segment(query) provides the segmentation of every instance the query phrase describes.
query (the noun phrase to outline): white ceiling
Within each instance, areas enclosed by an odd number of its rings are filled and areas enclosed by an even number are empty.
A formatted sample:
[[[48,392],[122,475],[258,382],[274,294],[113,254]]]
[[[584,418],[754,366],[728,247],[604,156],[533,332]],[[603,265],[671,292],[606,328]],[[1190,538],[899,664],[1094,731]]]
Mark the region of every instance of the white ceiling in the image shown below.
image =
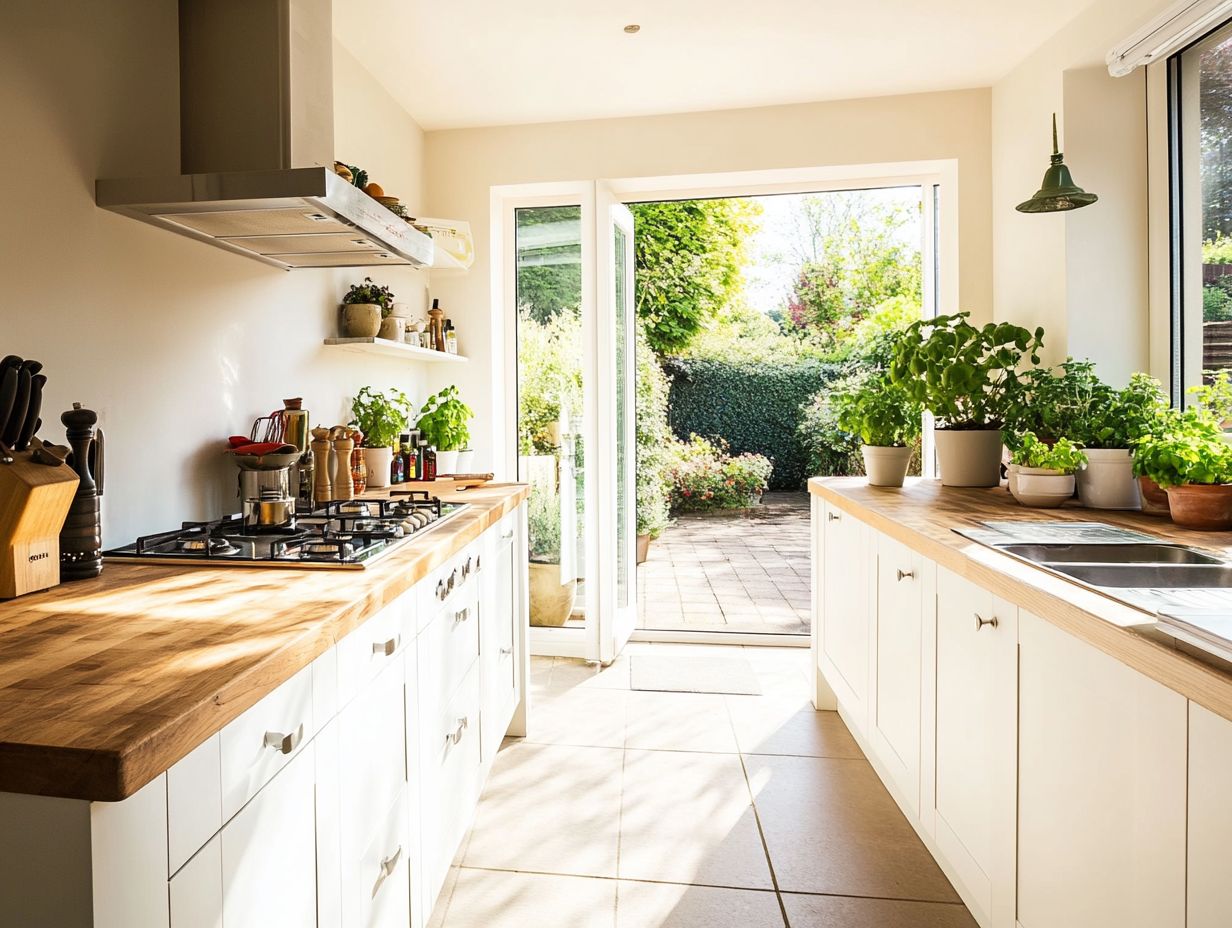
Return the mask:
[[[578,0],[334,0],[335,35],[427,130],[460,127],[709,110],[989,86],[1094,0],[760,0],[632,0],[624,4]],[[639,22],[641,33],[626,36],[623,25]]]

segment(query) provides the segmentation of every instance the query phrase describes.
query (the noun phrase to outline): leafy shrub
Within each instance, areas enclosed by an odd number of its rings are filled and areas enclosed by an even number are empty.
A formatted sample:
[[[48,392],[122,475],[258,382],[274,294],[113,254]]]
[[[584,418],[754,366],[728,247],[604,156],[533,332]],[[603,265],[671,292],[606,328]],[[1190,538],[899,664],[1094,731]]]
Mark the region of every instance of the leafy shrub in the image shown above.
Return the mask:
[[[1203,285],[1203,322],[1219,322],[1232,321],[1232,295],[1222,286]]]
[[[1206,383],[1190,388],[1187,392],[1195,397],[1200,406],[1215,422],[1221,429],[1226,428],[1232,421],[1232,371],[1225,370],[1207,370],[1203,372]]]
[[[860,379],[859,375],[834,381],[833,389],[827,388],[820,391],[803,406],[797,434],[805,455],[807,471],[810,475],[829,476],[859,475],[864,473],[860,437],[840,427],[838,405],[832,401],[838,392],[856,388]]]
[[[1203,242],[1202,247],[1202,263],[1207,265],[1214,264],[1232,264],[1232,238],[1219,233],[1214,239]]]
[[[670,358],[664,364],[672,380],[670,396],[670,419],[673,432],[681,439],[692,434],[723,437],[733,454],[754,453],[767,455],[774,463],[768,486],[776,490],[798,490],[815,470],[809,465],[808,454],[797,432],[804,414],[802,408],[823,387],[844,372],[842,367],[809,358],[787,359],[777,363],[731,362],[710,358]]]
[[[688,442],[676,444],[675,458],[670,467],[672,509],[678,511],[700,511],[718,509],[745,508],[755,503],[766,490],[772,467],[768,459],[758,454],[729,455],[725,442],[714,443],[693,434]]]
[[[532,483],[528,503],[528,519],[530,554],[530,560],[540,563],[560,563],[561,538],[560,497],[549,488],[539,483]]]
[[[636,504],[637,534],[658,537],[668,525],[670,496],[668,473],[673,438],[668,419],[669,382],[639,325],[637,333],[636,414]]]
[[[563,405],[571,416],[580,416],[583,408],[581,319],[577,311],[563,311],[540,322],[525,307],[518,312],[519,448],[519,454],[553,454],[558,450],[556,428]]]

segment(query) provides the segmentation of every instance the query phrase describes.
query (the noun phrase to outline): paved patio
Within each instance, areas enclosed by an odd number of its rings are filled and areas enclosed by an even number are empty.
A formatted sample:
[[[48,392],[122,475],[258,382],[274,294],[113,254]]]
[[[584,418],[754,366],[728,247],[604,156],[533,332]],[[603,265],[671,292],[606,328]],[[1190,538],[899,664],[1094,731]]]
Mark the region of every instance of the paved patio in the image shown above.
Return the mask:
[[[768,493],[759,507],[745,512],[682,515],[651,547],[648,559],[639,570],[639,625],[641,629],[796,634],[810,633],[809,574],[809,501],[806,493]]]

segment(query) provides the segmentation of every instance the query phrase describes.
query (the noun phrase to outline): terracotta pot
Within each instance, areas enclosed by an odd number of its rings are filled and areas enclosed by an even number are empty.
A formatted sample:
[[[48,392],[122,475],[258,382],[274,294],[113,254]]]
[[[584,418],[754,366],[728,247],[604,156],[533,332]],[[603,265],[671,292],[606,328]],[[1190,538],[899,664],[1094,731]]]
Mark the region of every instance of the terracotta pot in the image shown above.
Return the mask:
[[[1179,526],[1192,529],[1217,531],[1232,529],[1232,484],[1209,485],[1190,484],[1166,489],[1172,520]]]
[[[389,486],[391,473],[392,455],[392,449],[388,447],[377,447],[373,448],[363,448],[364,459],[367,470],[367,487],[372,488],[383,488]]]
[[[942,485],[953,487],[994,487],[999,485],[1002,450],[1002,440],[1000,429],[964,430],[939,429],[934,433]]]
[[[529,570],[530,625],[542,627],[561,627],[567,622],[572,611],[576,593],[576,579],[562,582],[560,564],[530,562]]]
[[[889,446],[874,446],[862,445],[862,451],[868,482],[870,486],[899,488],[903,486],[913,450],[909,447]]]
[[[343,304],[343,337],[359,337],[368,338],[377,336],[381,326],[381,307],[377,304]]]
[[[1167,517],[1171,514],[1167,492],[1152,479],[1144,475],[1137,477],[1142,501],[1142,511],[1146,514]]]
[[[636,564],[640,565],[646,561],[648,557],[649,547],[652,540],[650,535],[647,534],[643,535],[638,535],[636,539]]]
[[[1077,481],[1079,497],[1083,505],[1089,508],[1119,510],[1135,510],[1140,508],[1141,502],[1137,483],[1132,472],[1132,455],[1127,449],[1084,449],[1088,462],[1086,467],[1077,474]]]

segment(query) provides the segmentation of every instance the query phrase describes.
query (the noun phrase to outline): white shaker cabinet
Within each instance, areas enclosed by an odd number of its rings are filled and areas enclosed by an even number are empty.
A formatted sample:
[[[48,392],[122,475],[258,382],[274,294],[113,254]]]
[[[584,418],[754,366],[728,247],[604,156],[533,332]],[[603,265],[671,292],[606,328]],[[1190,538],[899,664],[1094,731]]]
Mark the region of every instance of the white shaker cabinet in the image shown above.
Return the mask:
[[[978,919],[985,925],[1013,926],[1014,898],[1014,768],[1016,752],[1017,608],[946,569],[938,568],[936,606],[936,685],[934,835],[938,849],[950,863]]]
[[[867,721],[869,683],[870,583],[869,531],[861,520],[828,503],[824,506],[822,528],[821,606],[818,663],[844,711],[861,728]]]
[[[1023,612],[1020,622],[1019,763],[1019,921],[1024,928],[1180,928],[1185,925],[1186,789],[1186,699],[1038,617]],[[1224,912],[1223,926],[1229,924],[1232,912]]]
[[[1188,809],[1188,843],[1187,928],[1225,928],[1232,920],[1232,857],[1228,851],[1228,842],[1232,832],[1232,804],[1229,800],[1229,786],[1232,781],[1232,723],[1191,702],[1189,706]]]
[[[874,671],[870,726],[870,740],[878,758],[893,780],[892,784],[910,813],[918,816],[920,810],[921,736],[924,676],[922,661],[923,625],[926,611],[931,618],[935,587],[935,566],[920,554],[883,535],[877,535],[870,546],[877,551],[876,605],[873,631]]]

